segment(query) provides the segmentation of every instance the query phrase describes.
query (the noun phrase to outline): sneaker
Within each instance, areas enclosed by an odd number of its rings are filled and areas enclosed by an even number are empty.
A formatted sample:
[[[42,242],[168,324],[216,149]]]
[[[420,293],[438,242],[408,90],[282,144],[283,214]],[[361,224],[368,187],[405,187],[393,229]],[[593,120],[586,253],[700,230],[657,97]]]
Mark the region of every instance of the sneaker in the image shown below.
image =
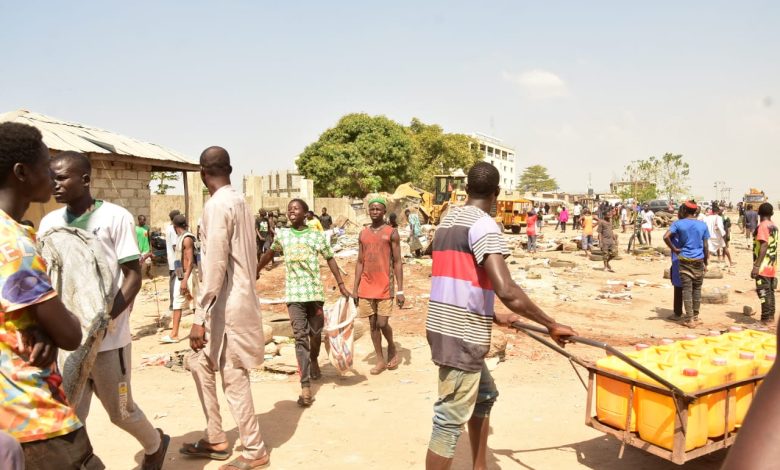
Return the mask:
[[[311,388],[307,386],[302,388],[302,392],[297,401],[298,405],[302,407],[310,407],[315,399],[312,397]]]
[[[142,470],[161,470],[163,465],[165,462],[166,453],[170,442],[170,436],[164,433],[160,428],[156,429],[160,436],[161,440],[158,450],[153,454],[145,455],[141,465]]]

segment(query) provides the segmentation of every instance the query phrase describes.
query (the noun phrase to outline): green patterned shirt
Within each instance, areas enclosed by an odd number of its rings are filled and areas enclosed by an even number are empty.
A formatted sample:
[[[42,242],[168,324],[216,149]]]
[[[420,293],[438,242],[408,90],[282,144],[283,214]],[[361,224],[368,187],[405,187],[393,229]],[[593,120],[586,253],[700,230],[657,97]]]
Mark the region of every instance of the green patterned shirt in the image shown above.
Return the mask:
[[[286,303],[318,301],[325,302],[324,290],[320,275],[318,255],[320,254],[327,260],[333,258],[334,254],[323,232],[313,230],[307,227],[302,230],[298,230],[291,228],[278,229],[271,249],[283,251],[286,271]]]

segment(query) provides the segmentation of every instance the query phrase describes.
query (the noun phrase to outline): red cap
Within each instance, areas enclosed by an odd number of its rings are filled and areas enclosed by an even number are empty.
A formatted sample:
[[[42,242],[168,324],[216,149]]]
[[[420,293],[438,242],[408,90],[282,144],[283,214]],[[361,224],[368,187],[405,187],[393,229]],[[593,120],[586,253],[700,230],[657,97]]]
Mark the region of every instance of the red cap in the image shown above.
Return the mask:
[[[727,359],[722,357],[715,357],[713,358],[712,359],[712,364],[715,365],[719,366],[723,366],[727,365]]]
[[[698,207],[698,205],[694,202],[689,200],[684,203],[685,206],[690,209],[697,209]]]
[[[673,344],[675,341],[671,339],[667,338],[665,338],[661,340],[661,343],[665,345]]]
[[[693,368],[685,368],[683,371],[683,375],[689,377],[694,377],[698,376],[698,370]]]

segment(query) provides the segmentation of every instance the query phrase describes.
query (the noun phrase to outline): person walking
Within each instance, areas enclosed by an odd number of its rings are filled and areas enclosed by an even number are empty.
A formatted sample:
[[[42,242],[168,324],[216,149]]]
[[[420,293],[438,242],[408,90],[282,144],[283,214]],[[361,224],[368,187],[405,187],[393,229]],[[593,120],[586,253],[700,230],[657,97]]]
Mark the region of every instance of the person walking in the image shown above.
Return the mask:
[[[368,211],[372,222],[359,233],[359,250],[355,270],[355,281],[353,290],[359,317],[369,319],[370,331],[376,357],[376,365],[369,371],[373,375],[381,374],[385,369],[395,370],[400,364],[393,338],[393,333],[389,320],[393,313],[393,305],[394,299],[400,309],[404,306],[405,299],[403,289],[403,264],[400,252],[400,238],[396,230],[385,223],[386,201],[379,196],[369,200]],[[387,356],[383,355],[382,342],[383,335],[388,343]],[[396,284],[398,289],[393,289]]]
[[[174,217],[173,222],[177,235],[177,243],[174,250],[176,279],[174,289],[173,315],[171,333],[160,339],[160,343],[179,343],[179,328],[183,310],[192,306],[197,297],[199,285],[198,274],[198,268],[196,262],[196,236],[190,232],[186,218],[182,213]]]
[[[745,212],[745,234],[746,240],[750,241],[754,236],[756,231],[759,224],[759,216],[752,204],[747,204]]]
[[[69,403],[62,385],[63,379],[56,363],[58,348],[72,352],[81,345],[82,331],[79,319],[66,308],[54,288],[41,253],[35,230],[20,223],[31,203],[47,203],[52,195],[49,152],[38,129],[24,124],[5,122],[0,124],[0,246],[5,247],[0,252],[0,387],[2,402],[0,410],[0,468],[11,470],[44,470],[67,469],[101,470],[106,467],[94,453],[83,423]]]
[[[628,213],[628,209],[626,205],[625,204],[621,204],[620,213],[620,221],[622,228],[622,233],[626,233],[626,228],[629,223]]]
[[[707,241],[710,237],[706,224],[696,219],[698,207],[694,201],[689,201],[684,204],[682,210],[684,217],[674,222],[667,231],[663,238],[667,246],[678,256],[683,295],[684,314],[682,318],[682,325],[690,328],[694,328],[702,323],[699,318],[701,299],[701,290],[709,259],[709,251],[707,247]],[[679,246],[671,241],[676,236]]]
[[[614,232],[611,219],[612,219],[612,210],[607,210],[598,222],[597,232],[599,241],[599,246],[602,251],[602,256],[605,270],[609,272],[615,272],[610,265],[610,261],[617,256],[618,250],[618,244],[617,237]]]
[[[559,214],[559,218],[561,229],[561,230],[564,234],[566,231],[566,226],[569,219],[569,216],[568,209],[564,206],[563,205]]]
[[[706,216],[704,221],[707,226],[710,237],[708,240],[708,249],[711,255],[714,253],[719,263],[721,260],[721,251],[725,246],[725,239],[724,241],[725,229],[723,224],[723,220],[720,214],[720,210],[718,206],[713,206],[710,214]]]
[[[580,201],[576,201],[573,207],[572,212],[572,225],[574,231],[580,226],[579,221],[582,214],[582,206]]]
[[[486,468],[487,440],[490,429],[489,415],[499,393],[484,360],[489,349],[493,322],[509,325],[524,316],[546,327],[554,341],[563,346],[568,337],[576,334],[571,328],[558,323],[543,312],[511,278],[505,259],[510,254],[499,228],[489,213],[499,193],[500,174],[494,166],[486,162],[479,162],[469,170],[465,206],[451,208],[440,224],[433,242],[433,272],[426,324],[426,333],[434,364],[438,367],[438,397],[433,406],[433,427],[426,457],[426,470],[449,469],[453,462],[456,446],[464,424],[468,424],[473,468]],[[493,307],[496,295],[512,313],[496,312]]]
[[[649,205],[646,204],[640,214],[642,219],[642,223],[641,228],[643,234],[647,245],[652,247],[652,236],[653,226],[654,212],[650,210]]]
[[[327,208],[323,207],[321,211],[320,220],[322,226],[325,231],[330,230],[333,224],[333,220],[331,216],[327,213]]]
[[[584,214],[581,219],[581,226],[582,230],[581,241],[581,249],[585,251],[586,256],[589,256],[591,253],[591,249],[593,245],[593,241],[594,219],[592,215],[590,210],[586,208],[584,211]]]
[[[205,437],[194,443],[185,443],[179,452],[185,456],[225,460],[230,456],[230,442],[223,428],[216,388],[216,372],[220,373],[226,401],[238,427],[238,432],[243,448],[242,454],[220,470],[261,468],[270,465],[270,455],[263,440],[258,419],[255,413],[249,378],[249,370],[262,365],[264,356],[264,340],[260,310],[255,289],[257,266],[257,250],[253,216],[242,195],[232,187],[230,156],[224,148],[213,146],[203,151],[200,157],[201,179],[212,197],[204,204],[201,231],[203,280],[196,304],[195,316],[189,337],[191,349],[195,352],[188,361],[207,424]]]
[[[527,251],[530,253],[536,253],[537,227],[537,220],[538,216],[536,211],[532,210],[527,213],[526,224],[526,230],[528,242],[527,243]]]
[[[284,253],[286,274],[285,290],[288,313],[295,338],[296,357],[300,378],[301,392],[296,403],[303,407],[311,406],[314,400],[311,388],[311,381],[322,377],[318,362],[324,323],[323,305],[325,298],[318,259],[320,255],[324,257],[342,295],[349,298],[353,296],[346,288],[331,247],[325,237],[324,232],[312,229],[306,223],[306,215],[309,211],[307,203],[300,199],[292,199],[288,205],[288,219],[292,227],[279,229],[271,250],[263,255],[258,266],[258,273],[271,259],[271,252],[278,249]]]
[[[407,208],[404,212],[408,222],[410,234],[409,233],[408,243],[411,251],[417,259],[422,255],[423,247],[419,238],[422,236],[422,230],[419,217],[417,214],[412,212]]]
[[[113,424],[131,435],[142,445],[144,450],[142,469],[160,469],[164,462],[170,439],[160,428],[155,429],[133,399],[131,380],[132,362],[131,357],[132,341],[129,318],[133,302],[141,287],[142,278],[140,260],[133,217],[126,209],[112,203],[93,198],[91,194],[91,163],[85,155],[77,152],[61,152],[52,159],[50,167],[54,182],[54,195],[57,202],[66,206],[48,213],[40,222],[41,234],[54,227],[75,227],[91,233],[102,247],[107,266],[112,270],[117,291],[109,314],[112,321],[102,341],[79,402],[73,404],[81,421],[87,421],[93,394],[97,396]],[[85,285],[83,289],[93,289],[93,286]]]
[[[751,272],[751,278],[755,280],[757,293],[761,306],[761,322],[770,329],[774,328],[775,302],[775,291],[777,287],[777,259],[778,229],[771,219],[773,215],[773,208],[771,203],[764,203],[759,206],[757,213],[761,219],[754,236],[753,259],[753,268]]]
[[[177,240],[176,232],[173,223],[173,218],[181,213],[179,210],[173,209],[169,214],[170,223],[165,227],[166,256],[169,269],[169,311],[173,312],[173,305],[175,277],[175,271],[174,263],[175,255],[174,250]]]

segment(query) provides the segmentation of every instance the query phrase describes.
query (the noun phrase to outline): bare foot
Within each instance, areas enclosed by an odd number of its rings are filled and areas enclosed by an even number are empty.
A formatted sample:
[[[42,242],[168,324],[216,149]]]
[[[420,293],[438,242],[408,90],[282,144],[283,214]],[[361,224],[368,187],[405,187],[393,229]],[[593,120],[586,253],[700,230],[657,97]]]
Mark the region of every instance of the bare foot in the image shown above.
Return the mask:
[[[377,375],[381,373],[387,369],[387,364],[383,362],[378,362],[374,368],[370,369],[370,374],[373,375]]]

